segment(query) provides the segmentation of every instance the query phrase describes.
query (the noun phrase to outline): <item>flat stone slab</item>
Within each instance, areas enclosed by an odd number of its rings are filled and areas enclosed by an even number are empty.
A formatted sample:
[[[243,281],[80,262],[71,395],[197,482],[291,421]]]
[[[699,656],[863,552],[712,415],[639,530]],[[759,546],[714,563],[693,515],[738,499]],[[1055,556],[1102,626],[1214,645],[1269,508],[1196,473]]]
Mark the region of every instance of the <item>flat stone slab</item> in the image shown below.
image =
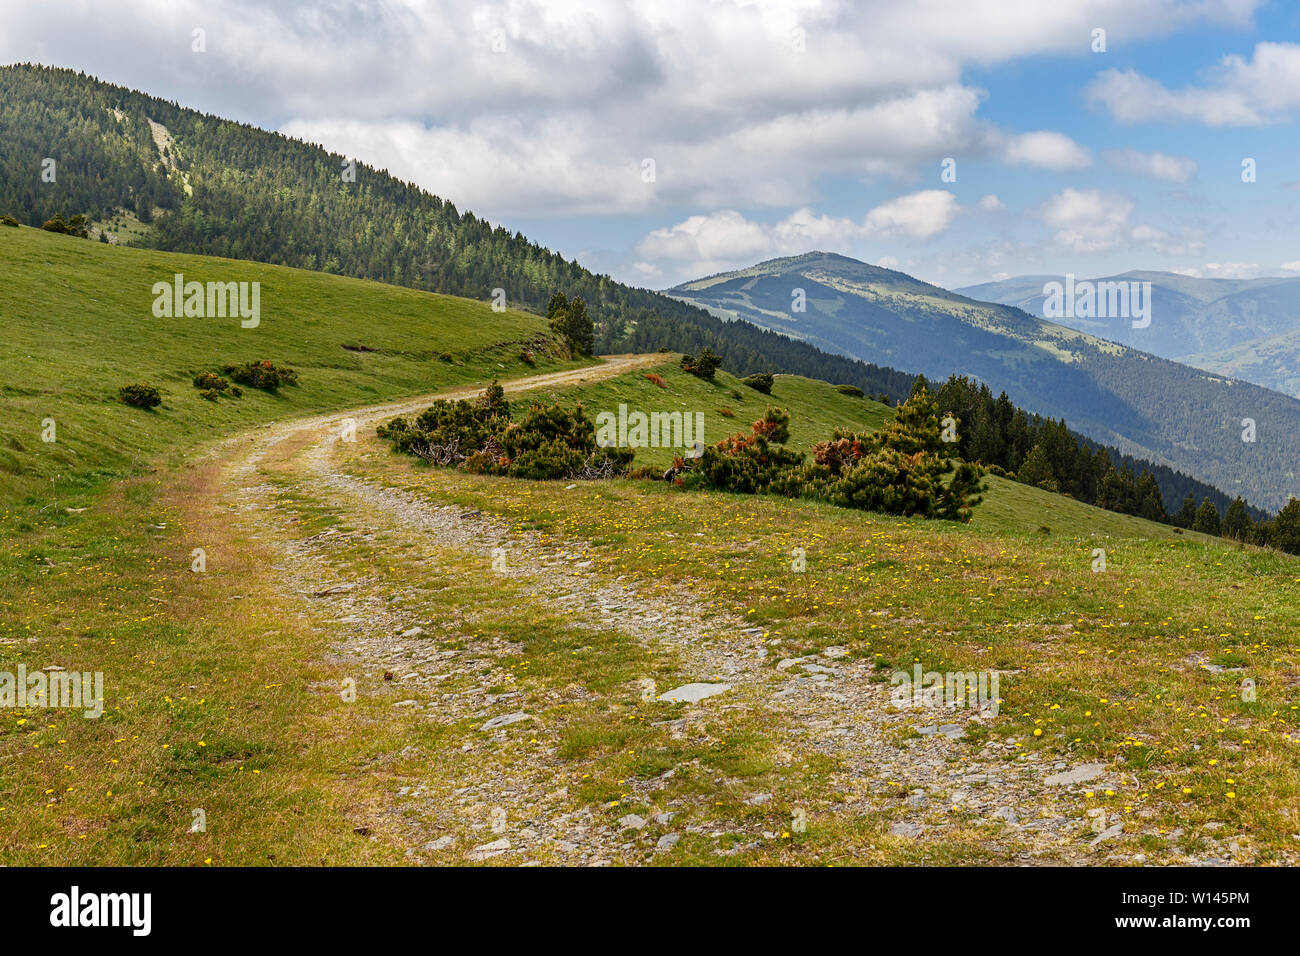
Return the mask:
[[[509,839],[503,838],[496,841],[476,847],[469,852],[469,859],[477,861],[482,861],[509,851],[511,847]]]
[[[1050,775],[1043,780],[1044,784],[1051,786],[1060,786],[1081,783],[1092,779],[1102,774],[1106,768],[1106,764],[1096,763],[1081,765],[1070,770]]]
[[[960,724],[946,724],[942,725],[931,725],[914,728],[919,735],[928,736],[936,734],[941,734],[951,739],[955,739],[961,737],[965,734],[965,726]]]
[[[491,730],[495,729],[526,720],[530,720],[533,718],[524,712],[519,711],[492,718],[482,725],[482,730]]]
[[[664,701],[694,703],[706,698],[720,694],[732,689],[732,685],[721,683],[692,683],[672,689],[659,698]]]

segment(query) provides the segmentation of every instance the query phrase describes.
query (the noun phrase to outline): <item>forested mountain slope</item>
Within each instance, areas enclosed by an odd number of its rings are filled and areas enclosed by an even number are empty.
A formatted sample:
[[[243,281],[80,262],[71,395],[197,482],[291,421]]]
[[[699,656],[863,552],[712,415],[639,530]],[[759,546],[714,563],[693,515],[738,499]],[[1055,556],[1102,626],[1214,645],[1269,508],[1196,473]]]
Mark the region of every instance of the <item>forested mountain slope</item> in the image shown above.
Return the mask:
[[[540,312],[556,289],[586,299],[602,351],[666,347],[684,352],[710,346],[733,372],[785,371],[859,386],[869,393],[905,398],[913,376],[827,354],[750,326],[727,327],[704,311],[655,292],[618,283],[408,183],[365,165],[306,143],[199,112],[67,70],[23,65],[0,67],[0,211],[36,227],[54,215],[87,215],[113,239],[160,249],[265,262],[357,277],[487,301],[501,288],[509,305]],[[44,159],[55,159],[55,182],[42,181]]]
[[[903,274],[836,255],[821,252],[763,262],[753,267],[689,282],[669,291],[724,318],[746,320],[856,358],[903,366],[939,381],[955,372],[987,383],[995,393],[1005,390],[1014,404],[1052,418],[1064,418],[1072,428],[1121,452],[1175,468],[1272,511],[1300,492],[1295,463],[1300,460],[1300,402],[1270,390],[1191,368],[1031,316],[1020,309],[972,300]],[[1246,418],[1254,422],[1254,441],[1243,440]]]

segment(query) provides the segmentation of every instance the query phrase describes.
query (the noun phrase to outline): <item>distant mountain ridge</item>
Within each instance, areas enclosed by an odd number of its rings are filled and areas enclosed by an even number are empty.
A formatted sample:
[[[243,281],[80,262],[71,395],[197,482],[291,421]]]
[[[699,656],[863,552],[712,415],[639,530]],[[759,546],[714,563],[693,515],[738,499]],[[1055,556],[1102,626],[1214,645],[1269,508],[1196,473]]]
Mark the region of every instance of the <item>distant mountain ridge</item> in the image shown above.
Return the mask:
[[[1300,276],[1245,279],[1197,278],[1169,272],[1135,270],[1117,275],[1097,277],[1092,282],[1134,281],[1151,283],[1152,321],[1146,328],[1134,328],[1132,323],[1120,318],[1062,316],[1051,321],[1166,358],[1268,387],[1294,397],[1300,397]],[[1044,284],[1063,281],[1060,275],[1025,275],[956,289],[957,294],[978,300],[1015,306],[1035,316],[1045,316]]]
[[[1076,431],[1128,454],[1174,468],[1273,511],[1300,492],[1296,464],[1300,459],[1300,402],[1273,391],[1185,366],[1037,317],[1018,308],[974,300],[899,272],[831,253],[813,252],[687,282],[666,291],[672,296],[706,308],[724,320],[742,319],[854,358],[908,368],[940,381],[955,373],[969,376],[1006,392],[1017,405],[1051,418],[1064,418]],[[1256,421],[1257,441],[1243,442],[1243,418]]]

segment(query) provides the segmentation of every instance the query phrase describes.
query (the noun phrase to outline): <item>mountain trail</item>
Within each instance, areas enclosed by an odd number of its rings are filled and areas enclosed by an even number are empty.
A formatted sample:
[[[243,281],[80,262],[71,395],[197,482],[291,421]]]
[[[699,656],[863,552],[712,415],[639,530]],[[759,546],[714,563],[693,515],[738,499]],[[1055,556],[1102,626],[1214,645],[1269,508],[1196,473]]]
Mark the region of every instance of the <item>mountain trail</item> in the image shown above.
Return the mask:
[[[779,637],[713,608],[705,597],[650,595],[641,581],[597,573],[585,542],[546,537],[482,512],[348,473],[349,460],[363,444],[340,439],[345,423],[364,435],[383,419],[427,408],[428,397],[267,426],[220,447],[222,503],[242,535],[274,550],[278,587],[300,613],[329,628],[336,661],[370,680],[371,692],[390,695],[392,706],[460,734],[422,778],[387,795],[390,818],[413,862],[487,861],[522,863],[638,864],[673,850],[679,837],[672,820],[685,809],[680,800],[659,807],[652,827],[634,813],[612,824],[568,792],[574,766],[563,758],[550,708],[602,697],[579,685],[533,699],[511,688],[516,678],[503,659],[519,653],[518,643],[479,636],[483,609],[438,600],[438,589],[421,581],[463,582],[489,562],[513,598],[507,612],[525,626],[536,616],[564,614],[564,627],[589,631],[597,654],[612,633],[630,640],[653,659],[671,661],[683,679],[677,689],[641,682],[643,695],[689,700],[668,724],[673,739],[708,740],[712,721],[758,718],[776,747],[776,758],[797,766],[816,753],[831,759],[836,803],[793,810],[793,828],[822,814],[885,819],[883,839],[940,847],[952,828],[985,828],[989,861],[1012,864],[1130,861],[1120,850],[1119,820],[1080,817],[1081,789],[1106,786],[1118,771],[1017,758],[1013,744],[976,745],[965,736],[968,726],[992,717],[965,711],[942,718],[898,710],[870,662],[833,647],[814,657],[779,659]],[[660,356],[618,356],[598,367],[546,374],[503,383],[510,394],[616,376],[661,360]],[[686,824],[682,831],[728,838],[717,854],[743,853],[782,839],[769,823]],[[677,767],[662,775],[625,781],[628,794],[652,805]],[[323,512],[334,521],[322,530],[304,518]],[[467,397],[477,386],[454,389],[437,397]],[[745,802],[760,807],[773,795],[755,792]],[[526,739],[532,746],[524,759],[513,749]]]

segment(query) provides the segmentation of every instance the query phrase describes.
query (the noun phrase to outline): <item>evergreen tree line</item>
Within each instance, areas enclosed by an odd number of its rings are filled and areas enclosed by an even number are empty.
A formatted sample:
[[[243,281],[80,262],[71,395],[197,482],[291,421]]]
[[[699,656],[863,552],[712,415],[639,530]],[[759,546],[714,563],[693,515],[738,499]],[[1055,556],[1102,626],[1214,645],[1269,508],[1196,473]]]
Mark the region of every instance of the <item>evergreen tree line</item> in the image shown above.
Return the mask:
[[[1029,414],[1014,405],[1004,391],[995,398],[988,386],[955,374],[934,392],[941,416],[950,416],[956,423],[956,452],[963,460],[983,465],[990,471],[1115,512],[1251,543],[1277,547],[1290,553],[1300,553],[1300,501],[1293,500],[1274,517],[1248,505],[1240,495],[1232,499],[1225,493],[1173,469],[1134,459],[1070,431],[1066,422]],[[912,392],[930,388],[923,375],[917,377]]]

